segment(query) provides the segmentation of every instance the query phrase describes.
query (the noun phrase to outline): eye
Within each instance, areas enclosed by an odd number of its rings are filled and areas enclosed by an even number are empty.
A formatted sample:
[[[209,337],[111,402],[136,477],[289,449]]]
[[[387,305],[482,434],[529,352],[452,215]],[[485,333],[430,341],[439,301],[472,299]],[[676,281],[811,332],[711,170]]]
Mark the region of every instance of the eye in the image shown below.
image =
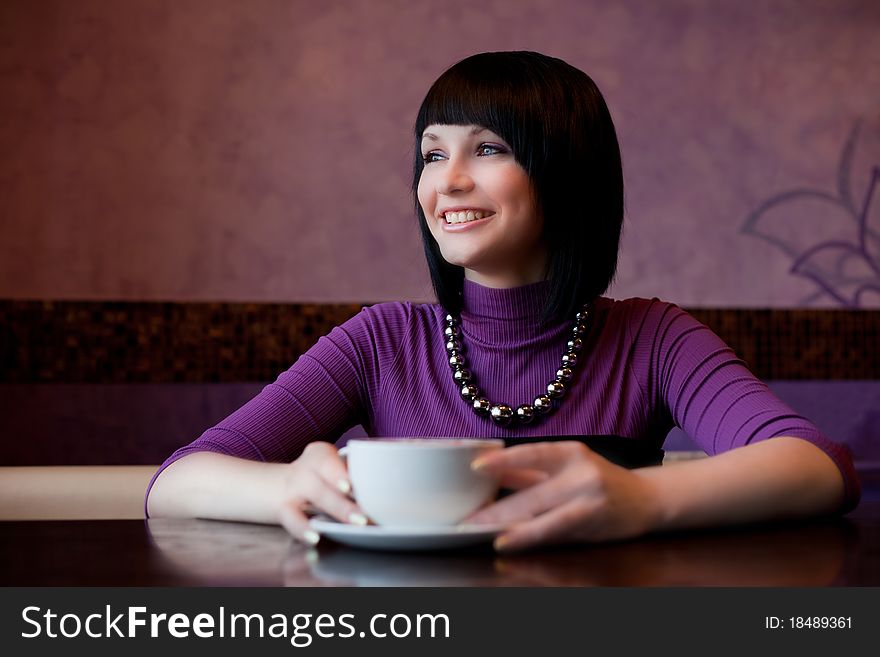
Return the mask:
[[[442,158],[442,155],[437,152],[433,151],[426,154],[422,155],[422,159],[424,164],[429,164],[437,161]]]
[[[480,144],[478,151],[479,155],[484,156],[499,154],[506,152],[504,148],[498,145],[494,144]]]

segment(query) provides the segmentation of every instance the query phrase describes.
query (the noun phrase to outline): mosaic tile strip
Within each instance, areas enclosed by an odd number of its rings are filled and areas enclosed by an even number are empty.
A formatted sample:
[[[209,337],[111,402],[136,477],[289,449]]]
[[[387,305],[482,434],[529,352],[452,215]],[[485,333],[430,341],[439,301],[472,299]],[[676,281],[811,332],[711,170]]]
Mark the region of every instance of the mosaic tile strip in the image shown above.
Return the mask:
[[[816,379],[839,380],[861,380],[880,379],[880,311],[867,310],[809,309],[696,309],[687,309],[694,317],[711,328],[743,359],[757,376],[764,380],[803,380]]]
[[[272,380],[324,334],[361,310],[362,305],[316,305],[205,303],[0,301],[0,380],[7,382],[79,382],[102,383],[239,382]]]
[[[300,304],[42,301],[0,300],[0,381],[10,383],[97,383],[250,382],[271,381],[323,335],[358,312],[364,304]],[[880,379],[880,311],[824,310],[703,309],[688,309],[699,320],[710,327],[745,360],[756,375],[765,380],[825,379],[852,380]]]

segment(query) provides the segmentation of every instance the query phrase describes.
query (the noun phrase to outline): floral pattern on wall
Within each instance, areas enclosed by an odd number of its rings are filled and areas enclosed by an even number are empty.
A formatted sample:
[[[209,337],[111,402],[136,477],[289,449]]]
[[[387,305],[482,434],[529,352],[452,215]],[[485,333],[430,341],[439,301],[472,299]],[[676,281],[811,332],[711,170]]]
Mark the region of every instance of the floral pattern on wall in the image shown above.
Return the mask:
[[[791,260],[790,273],[810,280],[816,285],[816,292],[801,302],[809,304],[823,297],[847,308],[861,308],[870,306],[868,299],[880,300],[880,193],[877,189],[880,178],[880,163],[871,168],[867,190],[860,199],[854,190],[853,154],[861,132],[861,124],[857,122],[843,148],[838,169],[836,193],[832,193],[819,189],[794,189],[775,196],[763,203],[745,222],[742,232],[772,244]]]

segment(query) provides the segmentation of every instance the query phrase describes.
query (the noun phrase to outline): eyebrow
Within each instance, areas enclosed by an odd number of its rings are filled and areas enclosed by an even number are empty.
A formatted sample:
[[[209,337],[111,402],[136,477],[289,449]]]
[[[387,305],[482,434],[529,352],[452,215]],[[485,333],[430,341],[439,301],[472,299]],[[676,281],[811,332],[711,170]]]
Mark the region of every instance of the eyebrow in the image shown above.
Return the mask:
[[[487,132],[489,129],[478,126],[476,126],[469,131],[469,136],[473,136],[482,132]],[[422,139],[425,140],[438,141],[439,137],[433,133],[426,132],[422,134]]]

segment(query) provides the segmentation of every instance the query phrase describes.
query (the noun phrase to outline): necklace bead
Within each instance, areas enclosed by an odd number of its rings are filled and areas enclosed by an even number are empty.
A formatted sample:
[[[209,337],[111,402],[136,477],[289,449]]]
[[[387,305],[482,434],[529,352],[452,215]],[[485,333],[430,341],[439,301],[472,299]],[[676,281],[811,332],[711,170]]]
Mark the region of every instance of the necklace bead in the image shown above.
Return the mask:
[[[553,381],[547,385],[547,395],[553,399],[561,398],[564,394],[566,390],[565,388],[565,384],[559,381]]]
[[[455,351],[450,353],[448,361],[451,368],[454,370],[458,369],[464,366],[465,362],[464,356],[459,352]]]
[[[573,376],[573,369],[569,367],[562,367],[556,371],[556,379],[563,382],[571,380]]]
[[[471,377],[470,371],[466,369],[459,368],[454,371],[453,376],[454,380],[459,383],[465,383],[469,381]]]
[[[445,314],[446,325],[444,331],[448,363],[453,371],[453,380],[459,388],[460,395],[466,402],[470,403],[475,413],[491,418],[494,423],[500,426],[508,426],[515,417],[518,424],[529,424],[540,416],[547,415],[553,408],[555,399],[558,404],[567,391],[574,374],[578,361],[578,354],[584,347],[583,337],[588,330],[588,321],[592,314],[592,304],[586,304],[575,314],[575,324],[566,343],[566,350],[561,359],[561,367],[556,371],[555,379],[547,384],[546,392],[537,396],[531,404],[522,404],[514,410],[508,404],[494,404],[484,397],[479,396],[480,392],[473,379],[473,375],[470,370],[464,368],[465,362],[460,319],[452,314]]]
[[[483,398],[474,399],[472,405],[474,410],[477,414],[484,415],[489,415],[492,405],[487,399]]]
[[[522,404],[516,410],[516,419],[522,424],[527,424],[533,421],[535,417],[535,412],[532,406],[527,404]]]
[[[550,397],[545,395],[541,395],[536,398],[533,403],[534,408],[538,413],[543,414],[547,414],[552,408],[553,403]]]
[[[499,404],[492,407],[490,411],[490,415],[493,421],[497,424],[504,426],[510,423],[513,415],[512,409],[508,406],[503,404]]]

